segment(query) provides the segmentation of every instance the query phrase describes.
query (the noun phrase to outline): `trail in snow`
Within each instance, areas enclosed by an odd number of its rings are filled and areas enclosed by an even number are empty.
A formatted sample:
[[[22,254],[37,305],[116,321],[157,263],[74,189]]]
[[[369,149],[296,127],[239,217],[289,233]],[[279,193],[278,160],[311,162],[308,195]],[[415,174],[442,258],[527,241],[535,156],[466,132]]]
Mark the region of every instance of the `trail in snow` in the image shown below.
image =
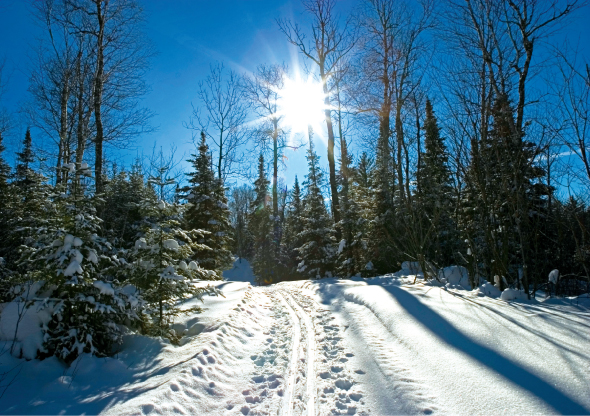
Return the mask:
[[[305,333],[305,339],[302,346],[305,352],[305,357],[301,357],[300,360],[294,360],[297,364],[302,363],[307,363],[306,371],[300,371],[301,376],[305,378],[307,386],[306,393],[307,398],[305,410],[307,415],[315,415],[316,388],[314,366],[315,368],[315,355],[316,347],[315,332],[313,322],[310,316],[301,306],[289,292],[285,291],[280,291],[283,295],[291,309],[297,316],[298,321],[297,325],[303,324],[303,329]]]
[[[70,369],[54,358],[29,361],[5,355],[0,357],[0,374],[19,367],[19,376],[0,401],[1,414],[106,414],[129,415],[194,414],[249,416],[261,415],[410,414],[506,414],[539,413],[590,414],[590,320],[590,306],[556,300],[546,303],[507,302],[480,296],[476,293],[421,285],[409,285],[399,277],[388,278],[286,282],[267,287],[253,287],[246,282],[215,282],[226,297],[206,297],[203,304],[195,299],[185,302],[185,307],[204,306],[203,314],[189,314],[173,326],[183,337],[179,346],[170,345],[166,340],[133,335],[127,336],[117,357],[99,359],[84,353]]]

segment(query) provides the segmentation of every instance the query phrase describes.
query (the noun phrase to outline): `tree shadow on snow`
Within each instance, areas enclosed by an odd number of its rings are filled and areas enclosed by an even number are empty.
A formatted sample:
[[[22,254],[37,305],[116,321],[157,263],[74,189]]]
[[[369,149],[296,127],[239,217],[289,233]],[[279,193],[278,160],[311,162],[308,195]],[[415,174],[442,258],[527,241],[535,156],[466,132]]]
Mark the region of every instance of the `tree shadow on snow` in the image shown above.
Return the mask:
[[[387,288],[403,308],[441,340],[454,348],[463,352],[487,367],[514,383],[534,394],[561,414],[588,414],[589,410],[548,383],[515,362],[487,347],[478,343],[466,336],[438,314],[421,302],[413,295],[401,288],[393,286]]]

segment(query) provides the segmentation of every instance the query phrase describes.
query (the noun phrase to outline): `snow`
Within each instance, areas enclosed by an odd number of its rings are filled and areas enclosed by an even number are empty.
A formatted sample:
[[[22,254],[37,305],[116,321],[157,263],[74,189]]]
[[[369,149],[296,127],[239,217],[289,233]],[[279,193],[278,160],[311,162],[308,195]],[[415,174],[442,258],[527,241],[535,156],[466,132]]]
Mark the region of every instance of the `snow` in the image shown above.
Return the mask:
[[[236,258],[232,268],[223,272],[223,278],[228,281],[247,282],[251,284],[251,285],[255,285],[255,277],[253,273],[249,263],[247,259],[241,258]]]
[[[548,277],[548,281],[554,284],[557,284],[559,277],[559,270],[555,269],[550,272]]]
[[[503,292],[485,281],[473,291],[464,286],[465,270],[459,267],[443,269],[444,285],[437,281],[412,283],[418,271],[410,267],[393,274],[367,279],[327,279],[286,282],[265,287],[253,287],[254,276],[246,259],[236,260],[233,268],[224,272],[225,281],[197,282],[198,286],[214,285],[224,296],[184,301],[182,308],[202,307],[204,312],[181,315],[172,327],[183,337],[178,347],[163,339],[127,334],[114,357],[97,358],[84,354],[69,367],[54,358],[26,361],[41,343],[38,337],[44,316],[30,309],[21,320],[17,336],[17,358],[9,353],[0,354],[0,374],[17,374],[0,399],[1,414],[102,414],[106,415],[161,414],[253,415],[258,414],[300,414],[589,414],[590,406],[590,299],[587,295],[576,298],[523,299],[520,292],[510,289]],[[0,317],[0,349],[9,350],[14,333],[19,304],[4,304]],[[101,291],[109,289],[108,282],[94,282]],[[134,287],[125,287],[124,293],[135,294]]]
[[[338,251],[337,249],[337,254],[341,254],[344,249],[346,245],[346,240],[344,239],[342,239],[339,244]]]
[[[98,289],[99,289],[100,293],[106,295],[110,296],[114,296],[115,292],[110,283],[108,283],[100,281],[94,281],[92,285]]]
[[[81,266],[78,260],[73,260],[63,272],[64,276],[72,276],[75,274],[81,274],[83,271]]]
[[[465,289],[471,289],[469,281],[468,272],[466,268],[462,266],[450,266],[439,270],[438,276],[442,281],[451,285],[452,286],[459,286]]]
[[[168,249],[172,249],[175,250],[179,248],[179,246],[178,242],[174,239],[167,239],[163,241],[163,246]]]

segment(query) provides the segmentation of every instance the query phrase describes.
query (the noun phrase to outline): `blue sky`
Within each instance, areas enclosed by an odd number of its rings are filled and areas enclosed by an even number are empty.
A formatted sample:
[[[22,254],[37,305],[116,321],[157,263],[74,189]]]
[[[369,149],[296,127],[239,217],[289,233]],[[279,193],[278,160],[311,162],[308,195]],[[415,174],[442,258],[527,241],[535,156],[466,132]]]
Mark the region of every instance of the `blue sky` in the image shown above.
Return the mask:
[[[197,85],[207,74],[211,63],[222,60],[227,66],[240,71],[252,71],[261,63],[287,62],[292,68],[297,66],[298,55],[278,29],[275,18],[292,18],[306,26],[306,20],[299,0],[143,0],[146,22],[146,33],[158,52],[146,77],[151,90],[145,97],[142,104],[155,112],[152,124],[158,127],[158,131],[138,138],[131,148],[122,153],[111,149],[106,156],[121,158],[127,163],[137,154],[150,154],[155,143],[167,150],[170,144],[178,146],[177,156],[192,153],[191,134],[182,124],[189,121],[192,110],[191,103],[198,104],[196,96]],[[0,59],[6,59],[5,71],[9,82],[0,105],[16,113],[20,104],[28,99],[27,90],[31,51],[41,33],[30,14],[30,0],[0,0]],[[581,10],[567,30],[568,35],[579,38],[582,51],[588,56],[590,33],[590,7]],[[304,148],[296,152],[286,151],[287,167],[282,174],[290,188],[296,173],[301,177],[307,172]],[[7,146],[14,152],[26,129],[25,121],[17,119],[16,127],[7,139]],[[323,164],[327,164],[326,149],[321,140],[316,140],[316,148]],[[342,0],[337,6],[345,13],[359,3],[353,0]]]
[[[252,0],[236,1],[226,0],[206,1],[176,0],[172,1],[143,0],[146,21],[145,31],[158,52],[145,79],[152,89],[145,97],[142,104],[156,113],[152,124],[158,127],[157,132],[138,138],[132,148],[123,152],[129,160],[139,153],[150,154],[155,143],[167,150],[172,143],[178,148],[177,155],[188,154],[194,150],[191,140],[191,132],[182,125],[189,121],[192,110],[191,103],[198,105],[196,96],[197,84],[208,74],[210,64],[222,60],[226,66],[241,72],[253,71],[261,63],[287,62],[291,68],[297,65],[298,53],[288,43],[276,24],[275,18],[294,18],[300,20],[302,9],[299,1],[277,0]],[[31,50],[42,33],[31,16],[29,2],[20,0],[0,0],[0,57],[6,60],[6,73],[10,79],[0,105],[17,112],[19,104],[28,99],[27,89]],[[295,152],[286,150],[287,166],[282,173],[288,185],[292,184],[296,173],[301,177],[307,172],[304,148]],[[21,141],[26,125],[24,120],[17,120],[16,127],[6,140],[11,151]],[[326,148],[321,142],[315,144],[322,161],[326,161]],[[340,6],[347,9],[353,2],[344,0]],[[113,156],[121,151],[111,150]]]

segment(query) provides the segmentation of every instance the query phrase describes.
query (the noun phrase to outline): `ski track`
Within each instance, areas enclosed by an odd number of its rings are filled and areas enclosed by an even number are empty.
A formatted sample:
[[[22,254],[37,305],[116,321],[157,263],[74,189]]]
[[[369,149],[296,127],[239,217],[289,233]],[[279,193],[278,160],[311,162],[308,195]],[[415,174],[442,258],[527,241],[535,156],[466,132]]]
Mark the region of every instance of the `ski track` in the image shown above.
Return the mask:
[[[315,415],[316,388],[314,368],[316,351],[315,329],[311,317],[301,306],[289,292],[282,291],[283,296],[294,312],[298,315],[299,325],[303,322],[305,333],[305,342],[304,347],[306,356],[300,360],[303,363],[307,363],[307,369],[300,372],[306,380],[307,389],[306,390],[307,401],[305,410],[307,415]]]

